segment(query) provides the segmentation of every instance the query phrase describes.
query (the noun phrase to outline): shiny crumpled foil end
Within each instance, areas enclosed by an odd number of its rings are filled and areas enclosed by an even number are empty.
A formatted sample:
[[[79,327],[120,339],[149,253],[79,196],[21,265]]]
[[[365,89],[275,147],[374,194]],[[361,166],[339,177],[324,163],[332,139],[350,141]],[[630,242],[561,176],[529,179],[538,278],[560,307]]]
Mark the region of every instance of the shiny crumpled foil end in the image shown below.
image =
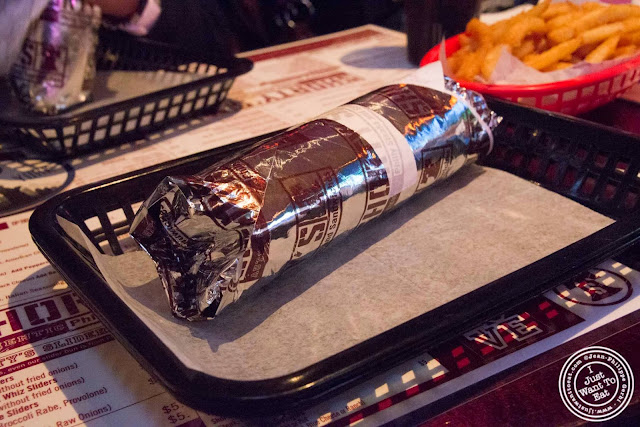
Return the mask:
[[[251,150],[219,163],[193,176],[166,178],[138,211],[130,233],[154,261],[175,316],[192,320],[211,318],[240,297],[244,290],[267,283],[277,274],[301,260],[309,258],[336,238],[382,215],[429,186],[446,178],[491,149],[491,130],[497,119],[479,95],[461,89],[450,82],[438,90],[413,83],[391,85],[372,92],[306,123],[263,141]]]
[[[141,207],[131,228],[131,233],[143,248],[154,260],[169,300],[173,313],[178,317],[194,320],[213,317],[221,304],[223,295],[232,296],[239,273],[238,262],[246,248],[262,204],[259,177],[252,188],[237,179],[232,165],[227,169],[216,170],[208,182],[192,177],[166,177],[152,195]]]
[[[489,108],[485,99],[480,93],[469,90],[463,87],[456,81],[450,77],[444,76],[445,86],[447,90],[465,100],[467,104],[473,108],[481,120],[475,122],[476,127],[475,131],[476,139],[480,141],[485,141],[489,140],[490,144],[489,150],[484,154],[490,154],[493,143],[493,135],[486,132],[495,128],[501,122],[502,118]],[[480,126],[483,122],[486,126]]]

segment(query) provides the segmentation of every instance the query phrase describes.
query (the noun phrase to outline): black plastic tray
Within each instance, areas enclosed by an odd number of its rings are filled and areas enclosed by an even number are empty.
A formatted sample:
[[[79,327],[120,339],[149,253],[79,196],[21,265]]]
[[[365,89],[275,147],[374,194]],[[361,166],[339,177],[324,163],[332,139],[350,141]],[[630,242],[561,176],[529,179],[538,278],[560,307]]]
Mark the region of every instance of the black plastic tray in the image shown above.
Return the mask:
[[[80,105],[58,115],[50,116],[27,112],[10,93],[7,81],[0,88],[5,93],[0,99],[0,131],[48,157],[69,157],[141,138],[152,130],[205,113],[215,113],[225,99],[235,77],[251,70],[253,65],[250,60],[212,52],[207,54],[191,52],[176,46],[143,38],[132,37],[122,32],[102,29],[100,35],[100,43],[96,51],[97,71],[164,71],[186,73],[198,76],[195,80],[175,85],[161,90],[106,104],[94,102]]]
[[[92,233],[94,243],[107,242],[115,254],[123,253],[116,237],[126,233],[134,216],[131,204],[142,201],[165,175],[195,172],[233,151],[249,147],[254,139],[163,164],[104,182],[70,191],[51,200],[35,211],[30,221],[30,230],[37,245],[53,265],[111,329],[130,352],[178,398],[197,409],[220,414],[251,416],[276,413],[316,402],[345,388],[359,383],[438,344],[447,337],[465,332],[482,321],[497,316],[514,305],[541,293],[631,246],[640,240],[638,192],[640,161],[640,138],[578,119],[527,108],[493,99],[490,106],[505,119],[495,132],[496,146],[492,154],[482,160],[485,165],[497,167],[527,178],[617,220],[614,224],[545,258],[377,336],[290,375],[268,380],[252,381],[234,381],[217,378],[186,368],[173,354],[108,287],[87,252],[66,236],[57,223],[56,215],[64,216],[78,225],[88,234],[84,221],[97,215],[103,228]],[[127,220],[116,224],[110,223],[107,212],[123,208]]]

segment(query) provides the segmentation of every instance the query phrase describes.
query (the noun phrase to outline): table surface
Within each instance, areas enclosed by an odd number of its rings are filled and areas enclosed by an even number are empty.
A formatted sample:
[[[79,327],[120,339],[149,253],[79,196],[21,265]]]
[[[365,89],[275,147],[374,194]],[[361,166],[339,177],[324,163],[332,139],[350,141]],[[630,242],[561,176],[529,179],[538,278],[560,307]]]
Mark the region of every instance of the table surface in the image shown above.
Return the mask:
[[[266,421],[270,425],[413,425],[461,425],[534,423],[575,425],[582,423],[564,407],[557,392],[558,376],[564,361],[576,350],[596,344],[616,349],[631,364],[638,379],[640,337],[633,326],[640,322],[638,291],[640,273],[621,262],[610,259],[592,271],[608,271],[596,279],[598,288],[611,291],[603,303],[582,305],[562,298],[562,289],[550,291],[461,336],[449,337],[443,344],[360,385],[332,397],[317,406]],[[202,414],[182,404],[145,372],[73,293],[32,243],[27,228],[30,211],[0,218],[0,396],[0,425],[119,425],[215,426],[250,425],[258,422]],[[46,177],[63,182],[56,189],[67,189],[289,126],[312,117],[386,83],[396,81],[411,71],[406,55],[404,35],[371,25],[314,39],[246,53],[256,63],[253,71],[237,80],[221,115],[204,117],[123,146],[76,158]],[[632,94],[628,100],[620,100],[583,116],[587,119],[640,135],[640,96]],[[6,160],[1,168],[14,170],[14,175],[0,174],[0,185],[16,185],[22,165]],[[639,391],[619,421],[638,414]]]

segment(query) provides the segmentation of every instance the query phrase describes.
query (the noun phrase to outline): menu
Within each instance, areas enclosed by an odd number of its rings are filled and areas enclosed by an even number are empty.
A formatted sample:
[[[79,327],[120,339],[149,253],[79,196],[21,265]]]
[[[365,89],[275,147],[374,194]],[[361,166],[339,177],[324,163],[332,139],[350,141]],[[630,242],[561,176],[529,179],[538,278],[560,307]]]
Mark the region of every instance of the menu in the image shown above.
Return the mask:
[[[30,211],[0,218],[0,426],[146,425],[173,426],[250,426],[252,422],[203,414],[182,404],[147,373],[115,339],[41,255],[27,231]],[[405,35],[373,26],[367,26],[323,37],[247,53],[255,63],[254,71],[237,79],[221,114],[202,118],[146,137],[140,141],[68,161],[70,188],[294,125],[391,81],[396,81],[412,71],[405,54]],[[549,349],[639,308],[640,273],[611,259],[586,274],[582,281],[559,284],[556,289],[460,336],[450,337],[445,343],[358,386],[305,411],[288,413],[268,422],[282,426],[375,425],[390,421]]]

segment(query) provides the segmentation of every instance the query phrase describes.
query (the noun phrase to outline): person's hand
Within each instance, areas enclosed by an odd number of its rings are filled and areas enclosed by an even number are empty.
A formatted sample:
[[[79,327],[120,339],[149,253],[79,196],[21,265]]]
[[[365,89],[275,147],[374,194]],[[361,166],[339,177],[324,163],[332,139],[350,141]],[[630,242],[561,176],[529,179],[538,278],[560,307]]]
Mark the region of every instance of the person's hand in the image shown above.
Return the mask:
[[[131,17],[138,9],[140,0],[90,0],[89,2],[100,7],[103,15],[108,15],[116,18],[125,19]]]

